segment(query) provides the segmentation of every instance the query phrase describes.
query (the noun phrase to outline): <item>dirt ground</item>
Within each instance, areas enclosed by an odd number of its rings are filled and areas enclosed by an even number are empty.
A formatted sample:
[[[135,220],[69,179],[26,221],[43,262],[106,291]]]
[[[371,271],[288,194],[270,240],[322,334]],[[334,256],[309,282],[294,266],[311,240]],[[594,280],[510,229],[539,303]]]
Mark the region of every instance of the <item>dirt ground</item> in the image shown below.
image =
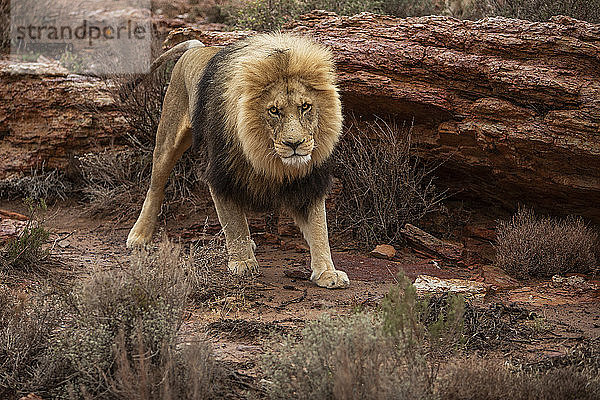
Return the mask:
[[[309,260],[308,248],[290,219],[280,218],[275,234],[270,232],[269,217],[257,215],[249,218],[252,234],[258,246],[255,254],[262,268],[247,296],[227,296],[219,303],[193,309],[183,328],[183,333],[206,332],[212,342],[219,357],[235,369],[243,385],[251,385],[257,375],[256,362],[264,351],[265,343],[273,332],[298,333],[306,323],[323,313],[346,314],[363,309],[376,309],[401,270],[413,280],[419,275],[472,280],[488,284],[486,295],[472,301],[483,309],[499,306],[514,307],[529,313],[525,323],[536,327],[538,333],[524,337],[490,338],[496,344],[487,350],[499,357],[516,359],[526,363],[546,363],[565,354],[577,344],[600,338],[600,282],[586,279],[584,285],[574,286],[548,281],[518,282],[508,277],[498,268],[481,264],[463,266],[449,265],[419,253],[408,247],[399,249],[392,261],[373,258],[367,253],[349,249],[356,247],[333,234],[333,257],[338,269],[346,271],[351,281],[350,289],[330,290],[317,287],[307,280]],[[95,267],[114,268],[126,264],[130,253],[124,244],[133,220],[117,222],[85,216],[82,206],[64,203],[49,207],[46,223],[52,233],[51,240],[56,242],[53,252],[60,265],[58,273],[72,277],[83,277]],[[204,232],[218,232],[219,226],[208,200],[202,210],[179,214],[163,223],[160,229],[173,239],[189,242],[199,238]],[[486,260],[490,244],[472,235],[462,238],[468,249],[480,249],[480,260]],[[23,206],[16,202],[0,202],[0,209],[24,212]],[[22,279],[14,283],[24,289],[37,284],[35,279]],[[482,227],[465,230],[481,233]],[[223,264],[214,268],[226,268]]]

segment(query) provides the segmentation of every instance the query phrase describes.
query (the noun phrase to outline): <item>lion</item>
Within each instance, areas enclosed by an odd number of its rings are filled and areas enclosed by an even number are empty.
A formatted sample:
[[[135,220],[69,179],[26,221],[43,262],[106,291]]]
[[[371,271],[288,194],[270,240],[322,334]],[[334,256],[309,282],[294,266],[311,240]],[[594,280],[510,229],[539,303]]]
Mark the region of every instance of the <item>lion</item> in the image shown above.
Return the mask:
[[[164,196],[164,188],[171,171],[184,152],[191,148],[198,161],[201,178],[207,183],[225,236],[228,253],[228,269],[235,274],[255,273],[258,267],[245,213],[249,211],[282,210],[291,214],[310,247],[312,275],[310,279],[318,286],[330,288],[345,288],[350,285],[346,272],[335,269],[330,250],[326,218],[325,199],[331,185],[331,156],[340,137],[343,119],[332,54],[326,47],[307,37],[281,33],[253,35],[226,47],[205,47],[198,41],[182,42],[162,57],[183,53],[175,65],[165,97],[154,150],[150,185],[139,216],[127,239],[128,247],[144,245],[151,240]]]

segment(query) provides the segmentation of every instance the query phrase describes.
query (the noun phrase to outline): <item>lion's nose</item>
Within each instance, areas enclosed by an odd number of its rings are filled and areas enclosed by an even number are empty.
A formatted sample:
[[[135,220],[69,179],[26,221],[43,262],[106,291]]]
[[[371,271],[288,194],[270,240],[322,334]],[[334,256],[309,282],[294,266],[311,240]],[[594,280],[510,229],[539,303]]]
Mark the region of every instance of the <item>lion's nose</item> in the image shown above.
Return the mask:
[[[304,139],[302,140],[293,142],[289,141],[283,141],[283,144],[291,148],[295,151],[305,140]]]

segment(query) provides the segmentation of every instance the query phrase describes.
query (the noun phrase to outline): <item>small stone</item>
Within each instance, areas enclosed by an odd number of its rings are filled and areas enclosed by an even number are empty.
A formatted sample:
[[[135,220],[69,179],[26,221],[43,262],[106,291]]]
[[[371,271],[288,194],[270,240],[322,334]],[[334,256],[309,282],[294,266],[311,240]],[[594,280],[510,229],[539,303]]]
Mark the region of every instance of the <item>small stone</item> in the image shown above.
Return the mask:
[[[385,259],[391,259],[395,256],[396,252],[395,248],[393,246],[385,244],[382,244],[378,245],[370,252],[371,256],[378,258]]]
[[[18,237],[21,233],[27,226],[27,222],[15,219],[3,218],[0,217],[0,244],[1,244],[11,239]]]
[[[474,281],[459,279],[443,279],[436,277],[425,275],[418,275],[413,284],[418,295],[438,295],[450,292],[451,293],[458,293],[468,298],[484,297],[487,292],[490,285]]]

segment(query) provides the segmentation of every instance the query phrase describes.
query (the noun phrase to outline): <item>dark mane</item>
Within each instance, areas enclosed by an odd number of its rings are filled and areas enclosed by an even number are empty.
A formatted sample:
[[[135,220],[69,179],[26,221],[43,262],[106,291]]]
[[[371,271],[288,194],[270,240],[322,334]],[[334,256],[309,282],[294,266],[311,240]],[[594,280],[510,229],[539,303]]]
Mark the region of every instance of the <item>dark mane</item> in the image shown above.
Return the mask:
[[[238,143],[231,143],[226,132],[224,91],[228,84],[224,70],[232,59],[241,55],[245,46],[243,41],[234,45],[226,47],[213,56],[206,66],[197,87],[197,99],[193,109],[191,121],[193,140],[192,150],[200,162],[201,176],[216,194],[232,201],[249,210],[261,211],[284,208],[306,216],[309,208],[314,202],[324,197],[330,189],[332,181],[330,159],[315,168],[303,177],[278,183],[256,172],[245,157]]]

